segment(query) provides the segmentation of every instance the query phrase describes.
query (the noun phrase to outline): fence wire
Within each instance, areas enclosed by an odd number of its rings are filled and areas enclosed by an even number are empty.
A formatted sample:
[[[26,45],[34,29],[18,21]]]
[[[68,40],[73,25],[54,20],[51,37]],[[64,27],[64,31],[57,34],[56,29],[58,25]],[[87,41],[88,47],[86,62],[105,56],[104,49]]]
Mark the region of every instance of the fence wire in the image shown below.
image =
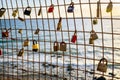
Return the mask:
[[[119,47],[120,42],[119,40],[120,34],[119,21],[120,23],[119,10],[120,0],[105,0],[107,1],[99,0],[100,1],[92,0],[0,0],[0,34],[1,32],[0,39],[0,80],[120,80],[120,54],[119,56],[120,50],[120,45]]]

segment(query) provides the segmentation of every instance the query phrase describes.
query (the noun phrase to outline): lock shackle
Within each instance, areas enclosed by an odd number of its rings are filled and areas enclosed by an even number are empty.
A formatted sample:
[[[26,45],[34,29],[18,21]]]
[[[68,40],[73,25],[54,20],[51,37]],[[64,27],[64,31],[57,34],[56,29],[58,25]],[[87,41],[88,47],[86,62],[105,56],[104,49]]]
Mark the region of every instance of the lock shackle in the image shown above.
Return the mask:
[[[97,33],[93,30],[91,30],[90,34],[95,34]]]
[[[78,30],[75,30],[74,35],[76,35],[77,31]]]
[[[5,8],[1,8],[0,11],[6,11],[6,9]]]
[[[59,24],[62,20],[62,17],[59,18]]]
[[[73,6],[74,8],[74,2],[72,2],[71,1],[70,6]]]
[[[37,44],[37,41],[35,40],[33,40],[33,45]]]
[[[57,46],[58,44],[58,42],[56,40],[54,43],[54,46]]]
[[[51,4],[50,7],[54,7],[54,4]]]
[[[31,11],[31,7],[28,6],[28,8],[27,6],[25,10],[27,10]]]
[[[100,64],[103,60],[103,62],[106,62],[106,66],[108,62],[107,59],[103,58],[100,60]]]
[[[62,45],[63,45],[67,44],[64,42],[59,43]]]

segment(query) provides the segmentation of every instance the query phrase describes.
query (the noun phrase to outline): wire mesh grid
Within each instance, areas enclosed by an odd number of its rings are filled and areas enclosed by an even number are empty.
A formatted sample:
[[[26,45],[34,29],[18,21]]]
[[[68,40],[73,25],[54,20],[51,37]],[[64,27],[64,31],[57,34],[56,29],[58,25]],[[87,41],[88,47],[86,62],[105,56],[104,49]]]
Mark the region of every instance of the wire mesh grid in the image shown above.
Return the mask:
[[[0,0],[0,33],[1,31],[0,40],[0,80],[119,80],[120,78],[120,61],[119,63],[120,57],[119,53],[120,49],[119,43],[120,44],[119,38],[120,34],[119,29],[120,31],[119,24],[120,19],[119,16],[119,10],[120,0],[105,0],[107,1],[101,0],[98,1],[94,0]]]

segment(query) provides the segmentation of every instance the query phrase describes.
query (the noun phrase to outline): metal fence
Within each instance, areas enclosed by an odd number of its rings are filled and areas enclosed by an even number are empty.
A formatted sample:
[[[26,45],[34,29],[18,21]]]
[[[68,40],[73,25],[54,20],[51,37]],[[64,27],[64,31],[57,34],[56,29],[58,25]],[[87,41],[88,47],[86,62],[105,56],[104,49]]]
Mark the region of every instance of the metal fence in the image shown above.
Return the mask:
[[[0,39],[0,80],[120,80],[120,61],[119,63],[120,57],[120,40],[119,42],[120,36],[120,30],[119,25],[120,21],[119,12],[120,0],[105,0],[107,1],[101,0],[98,1],[94,0],[0,0],[0,34],[1,32]]]

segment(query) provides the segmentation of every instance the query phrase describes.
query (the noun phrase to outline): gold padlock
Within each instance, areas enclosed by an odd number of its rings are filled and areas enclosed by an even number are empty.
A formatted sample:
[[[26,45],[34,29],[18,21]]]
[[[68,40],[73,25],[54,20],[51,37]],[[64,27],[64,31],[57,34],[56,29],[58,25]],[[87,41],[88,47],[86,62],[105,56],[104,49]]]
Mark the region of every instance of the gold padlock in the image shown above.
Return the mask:
[[[97,18],[95,17],[93,20],[93,24],[96,25],[98,22]]]
[[[16,16],[18,13],[18,9],[17,9],[13,11],[12,16],[15,17],[16,17]]]
[[[30,43],[28,37],[24,42],[23,46],[25,46],[23,47],[29,46]]]
[[[32,50],[35,52],[37,52],[39,50],[39,46],[36,40],[33,40]]]
[[[112,12],[113,5],[112,2],[110,2],[107,7],[106,10],[106,12]]]
[[[57,25],[57,31],[59,31],[61,29],[62,25],[61,23],[62,19],[60,16],[59,21]]]
[[[89,39],[89,44],[94,44],[94,41],[91,36]]]
[[[24,52],[24,48],[22,48],[17,55],[18,56],[23,56]]]
[[[36,30],[34,34],[39,34],[40,29],[39,28],[37,29]]]
[[[58,51],[59,49],[59,45],[57,41],[54,42],[54,48],[53,46],[54,51]]]
[[[18,33],[22,34],[22,29],[20,29],[19,28]]]
[[[98,1],[97,4],[97,12],[96,15],[98,19],[100,16],[100,1]]]
[[[107,59],[103,58],[99,61],[97,68],[98,71],[102,72],[106,72],[107,70],[107,65],[108,63]]]
[[[60,51],[66,51],[66,47],[67,47],[65,42],[61,42],[60,45]]]
[[[94,40],[98,39],[98,37],[95,31],[93,29],[90,33],[90,37]]]

